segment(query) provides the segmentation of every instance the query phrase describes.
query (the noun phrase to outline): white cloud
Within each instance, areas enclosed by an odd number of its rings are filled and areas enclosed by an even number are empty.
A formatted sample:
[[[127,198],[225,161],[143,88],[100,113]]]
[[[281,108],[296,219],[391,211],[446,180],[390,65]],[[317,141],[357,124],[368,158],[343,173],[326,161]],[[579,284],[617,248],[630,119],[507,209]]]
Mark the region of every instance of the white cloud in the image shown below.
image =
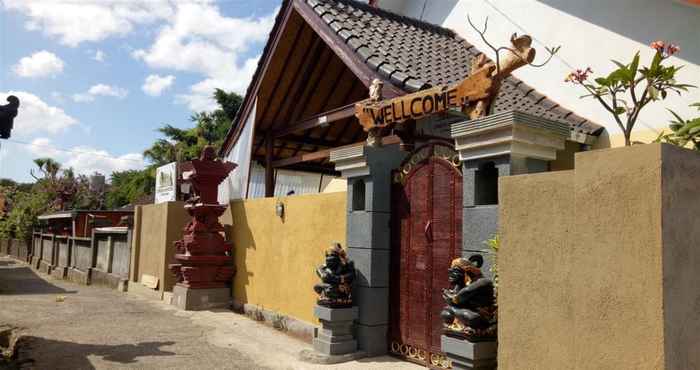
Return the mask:
[[[164,76],[160,76],[156,74],[152,74],[147,76],[143,85],[142,86],[142,90],[147,94],[151,96],[160,96],[163,91],[171,87],[175,79],[173,75]]]
[[[40,137],[33,140],[27,149],[31,154],[37,157],[51,157],[61,163],[63,168],[73,168],[76,173],[88,175],[97,172],[108,175],[115,171],[121,171],[135,169],[141,169],[145,167],[144,157],[139,153],[130,153],[118,156],[110,154],[108,151],[86,146],[76,146],[71,148],[61,149],[54,146],[49,138]]]
[[[104,62],[105,60],[105,53],[101,50],[97,50],[92,58],[94,60],[100,62]]]
[[[29,19],[24,26],[29,30],[41,30],[47,36],[58,37],[61,43],[74,47],[85,41],[99,41],[114,35],[121,36],[125,35],[132,31],[135,25],[153,23],[159,20],[171,17],[173,13],[173,6],[171,1],[165,0],[83,0],[65,1],[43,0],[3,0],[4,7],[9,10],[13,10],[23,14]]]
[[[96,96],[100,96],[115,97],[119,99],[125,98],[128,94],[128,90],[115,86],[108,85],[99,83],[89,88],[87,92],[74,94],[72,95],[72,99],[76,102],[89,102],[94,101]]]
[[[179,95],[177,101],[187,104],[193,111],[208,110],[216,107],[211,97],[215,87],[240,93],[244,93],[257,64],[258,57],[243,60],[242,54],[246,53],[253,44],[266,40],[272,27],[277,10],[271,14],[261,18],[232,18],[223,16],[215,4],[184,2],[178,3],[172,21],[161,29],[153,45],[148,50],[140,49],[131,53],[134,58],[142,60],[148,65],[155,68],[166,68],[203,74],[207,78],[190,87],[190,93]]]
[[[15,134],[24,135],[39,132],[47,132],[53,134],[61,132],[78,123],[76,119],[70,116],[58,107],[50,106],[35,95],[22,91],[10,91],[4,92],[0,91],[0,100],[4,105],[5,100],[8,95],[16,95],[20,100],[20,105],[18,114],[14,121],[13,137]]]
[[[16,65],[12,67],[14,73],[21,77],[36,78],[50,76],[54,76],[62,72],[64,67],[64,62],[54,54],[43,49],[42,51],[36,52],[30,56],[21,58]]]
[[[89,94],[97,96],[97,95],[106,96],[110,96],[120,98],[124,98],[128,94],[127,90],[119,87],[102,84],[98,84],[91,87],[88,91]]]

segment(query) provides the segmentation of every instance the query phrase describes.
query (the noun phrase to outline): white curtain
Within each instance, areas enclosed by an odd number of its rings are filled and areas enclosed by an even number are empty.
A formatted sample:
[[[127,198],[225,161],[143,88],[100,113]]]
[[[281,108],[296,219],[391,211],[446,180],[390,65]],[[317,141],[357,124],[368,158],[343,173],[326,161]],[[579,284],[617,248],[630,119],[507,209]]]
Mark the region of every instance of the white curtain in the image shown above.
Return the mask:
[[[251,161],[251,154],[255,120],[257,99],[254,103],[253,107],[244,124],[243,130],[238,140],[225,159],[235,163],[239,166],[234,169],[219,187],[219,195],[218,193],[219,202],[225,204],[234,199],[242,199],[246,198],[247,185]]]

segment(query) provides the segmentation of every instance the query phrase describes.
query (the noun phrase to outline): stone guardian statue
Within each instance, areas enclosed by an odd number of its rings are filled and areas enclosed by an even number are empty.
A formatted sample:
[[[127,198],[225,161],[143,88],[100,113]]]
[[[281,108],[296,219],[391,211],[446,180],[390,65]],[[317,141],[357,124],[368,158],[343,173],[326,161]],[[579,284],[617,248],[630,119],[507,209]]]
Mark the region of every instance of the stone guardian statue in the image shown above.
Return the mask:
[[[443,290],[443,298],[447,304],[441,313],[444,324],[445,335],[463,338],[471,342],[490,341],[495,340],[497,335],[497,311],[495,300],[493,282],[482,275],[481,268],[484,259],[479,255],[474,255],[468,258],[457,258],[453,260],[448,271],[448,278],[451,288]]]
[[[348,260],[345,250],[341,247],[339,243],[333,243],[325,252],[325,263],[316,269],[316,274],[322,281],[314,286],[314,291],[319,295],[317,303],[320,306],[336,308],[352,306],[352,285],[355,278],[355,272],[354,263]]]

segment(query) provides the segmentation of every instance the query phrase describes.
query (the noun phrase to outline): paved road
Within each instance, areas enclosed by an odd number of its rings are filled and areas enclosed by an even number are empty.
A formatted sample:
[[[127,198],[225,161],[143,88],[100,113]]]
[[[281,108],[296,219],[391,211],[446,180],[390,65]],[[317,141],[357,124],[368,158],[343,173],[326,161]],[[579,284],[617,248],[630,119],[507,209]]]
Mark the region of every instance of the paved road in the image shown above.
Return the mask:
[[[35,369],[293,369],[399,369],[414,370],[423,368],[388,357],[372,358],[334,366],[306,364],[297,359],[299,352],[310,347],[307,343],[297,340],[248,318],[229,311],[184,312],[159,301],[153,301],[101,287],[83,286],[40,275],[26,265],[6,258],[0,258],[0,324],[22,327],[28,344],[20,350],[21,359],[33,359]]]
[[[194,324],[187,317],[179,317],[157,308],[145,301],[104,288],[75,285],[71,283],[53,280],[45,280],[27,266],[8,259],[0,259],[0,322],[24,328],[24,335],[28,337],[29,348],[23,348],[20,353],[23,358],[32,358],[36,369],[69,369],[162,368],[201,369],[223,368],[238,369],[264,369],[233,348],[221,348],[210,344],[204,339],[206,328]]]

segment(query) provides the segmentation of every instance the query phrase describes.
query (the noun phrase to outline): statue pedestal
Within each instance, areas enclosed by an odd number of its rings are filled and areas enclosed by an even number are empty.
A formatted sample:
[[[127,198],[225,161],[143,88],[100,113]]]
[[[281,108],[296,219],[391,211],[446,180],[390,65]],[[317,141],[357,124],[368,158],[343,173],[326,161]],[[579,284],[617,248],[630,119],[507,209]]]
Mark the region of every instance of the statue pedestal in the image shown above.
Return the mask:
[[[313,340],[313,346],[315,350],[321,354],[331,356],[343,355],[353,353],[357,351],[357,342],[353,336],[353,330],[354,322],[358,317],[358,307],[340,308],[332,308],[316,305],[314,309],[314,314],[320,321],[321,327]]]
[[[226,287],[220,288],[200,288],[196,289],[176,284],[173,289],[173,293],[172,304],[183,310],[192,311],[205,310],[213,308],[218,308],[227,307],[231,302],[231,289]]]
[[[457,338],[446,335],[441,335],[441,349],[452,364],[452,369],[459,370],[465,370],[480,369],[478,370],[496,369],[497,365],[497,342],[493,341],[481,342],[470,342],[464,339]]]

